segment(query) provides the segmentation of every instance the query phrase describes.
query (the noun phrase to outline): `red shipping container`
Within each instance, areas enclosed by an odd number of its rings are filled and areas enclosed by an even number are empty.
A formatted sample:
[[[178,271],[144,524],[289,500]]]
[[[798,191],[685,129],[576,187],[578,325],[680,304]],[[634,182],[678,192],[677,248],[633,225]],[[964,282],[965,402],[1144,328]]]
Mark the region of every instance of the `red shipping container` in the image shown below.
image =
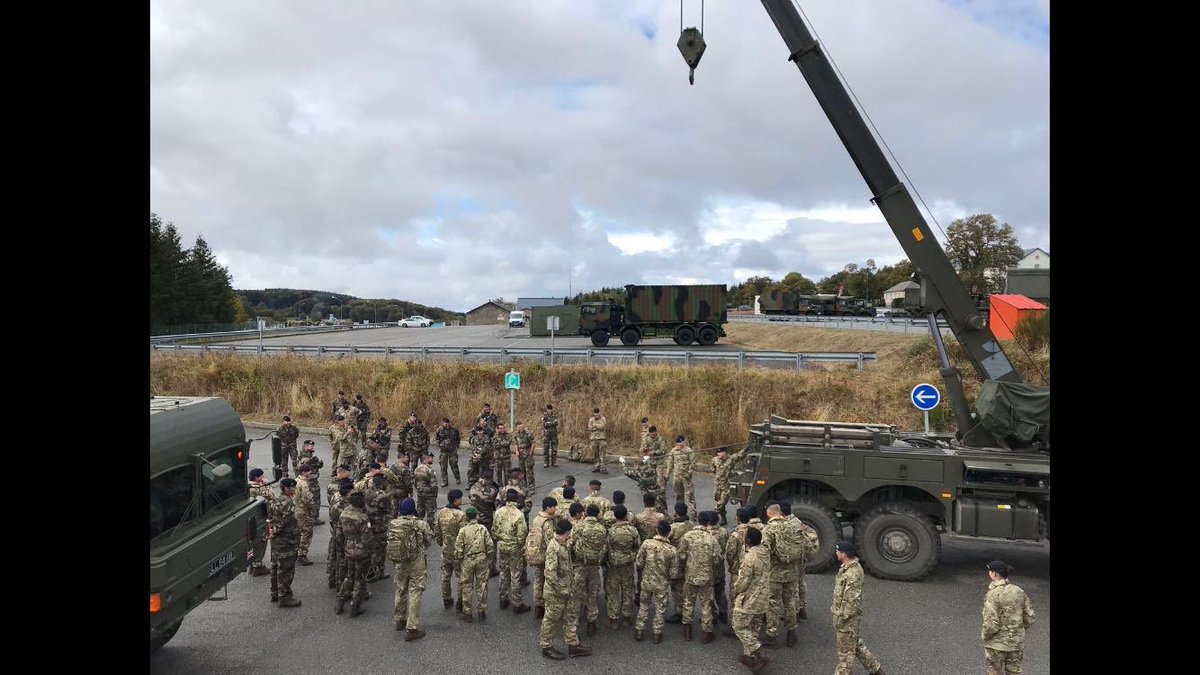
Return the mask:
[[[999,295],[994,294],[989,296],[989,326],[997,339],[1008,340],[1014,339],[1014,331],[1021,320],[1031,316],[1038,316],[1048,310],[1047,306],[1022,295],[1015,294]]]

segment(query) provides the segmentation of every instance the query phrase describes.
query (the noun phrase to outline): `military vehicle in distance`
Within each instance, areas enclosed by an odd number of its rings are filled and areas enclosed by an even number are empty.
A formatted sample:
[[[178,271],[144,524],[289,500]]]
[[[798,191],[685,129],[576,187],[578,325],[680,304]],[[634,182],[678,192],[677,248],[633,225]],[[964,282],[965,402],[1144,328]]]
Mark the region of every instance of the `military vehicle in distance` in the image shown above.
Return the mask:
[[[580,305],[579,334],[589,336],[593,345],[600,347],[607,345],[611,336],[618,335],[623,346],[634,347],[644,338],[670,337],[680,346],[688,346],[692,344],[711,345],[726,335],[723,326],[727,321],[727,290],[725,285],[626,285],[624,303],[606,302],[589,302]]]
[[[790,0],[761,0],[795,62],[868,186],[873,199],[918,273],[920,287],[907,293],[905,301],[927,319],[958,429],[954,434],[902,433],[887,425],[791,420],[775,416],[750,428],[746,466],[729,478],[736,501],[764,506],[768,501],[791,501],[794,514],[817,530],[821,547],[806,569],[819,572],[834,565],[834,545],[850,523],[861,562],[870,573],[886,579],[917,580],[930,573],[939,559],[942,533],[1009,541],[1038,541],[1049,538],[1050,476],[1049,388],[1025,384],[988,326],[986,318],[958,276],[907,189],[888,160],[820,45]],[[983,385],[972,414],[958,370],[949,362],[937,320],[940,315],[951,329]]]
[[[264,557],[267,514],[266,500],[249,494],[247,465],[249,449],[241,419],[225,399],[193,397],[151,397],[150,402],[150,591],[150,651],[157,650],[175,635],[185,615],[246,569],[251,560]]]

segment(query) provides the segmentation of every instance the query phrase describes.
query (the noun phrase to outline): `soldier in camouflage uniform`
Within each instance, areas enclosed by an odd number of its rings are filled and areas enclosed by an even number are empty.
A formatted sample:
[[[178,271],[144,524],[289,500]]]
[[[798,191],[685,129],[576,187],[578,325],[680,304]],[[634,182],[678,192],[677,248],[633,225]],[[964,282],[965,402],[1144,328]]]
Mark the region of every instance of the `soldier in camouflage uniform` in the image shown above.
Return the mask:
[[[568,542],[568,547],[576,566],[575,571],[574,596],[575,608],[573,616],[578,616],[578,608],[586,604],[587,634],[593,637],[597,631],[596,622],[599,616],[598,599],[600,584],[600,566],[607,553],[608,535],[602,523],[599,522],[599,507],[593,504],[585,508],[586,517],[575,525],[574,531]]]
[[[528,531],[523,514],[519,506],[524,500],[517,490],[510,488],[505,492],[505,504],[496,512],[491,529],[491,533],[499,548],[499,565],[500,573],[498,593],[500,609],[507,609],[511,602],[515,615],[529,611],[530,607],[523,602],[522,591],[522,578],[525,567],[524,544]]]
[[[343,408],[341,412],[347,423],[347,428],[353,431],[352,437],[353,441],[361,443],[365,448],[366,436],[359,431],[359,418],[362,414],[362,410],[352,403],[348,406]]]
[[[710,511],[699,513],[700,526],[691,529],[679,540],[678,555],[684,578],[683,599],[680,610],[682,617],[685,641],[691,641],[695,604],[700,606],[702,635],[701,643],[706,644],[714,640],[713,606],[713,570],[723,562],[719,543],[707,529]]]
[[[657,485],[656,490],[663,495],[662,510],[666,511],[666,494],[668,474],[667,469],[667,447],[666,442],[659,434],[656,426],[651,425],[647,428],[647,432],[643,439],[641,453],[651,469],[657,477]]]
[[[461,510],[462,490],[454,489],[449,492],[447,505],[438,512],[432,534],[442,549],[442,573],[441,588],[444,607],[449,609],[453,604],[451,582],[452,576],[459,575],[459,599],[457,603],[458,611],[462,611],[462,594],[460,562],[455,556],[455,545],[458,533],[467,521],[465,513]]]
[[[718,621],[728,624],[728,598],[726,594],[726,567],[724,559],[729,533],[719,523],[719,514],[715,511],[709,511],[709,521],[707,525],[701,525],[701,529],[708,531],[718,543],[719,562],[714,565],[713,576],[713,598],[714,608]]]
[[[413,471],[415,490],[417,497],[417,516],[425,519],[427,523],[432,525],[437,505],[438,484],[433,466],[433,456],[425,453],[422,457],[422,463]]]
[[[414,421],[413,426],[408,432],[408,441],[413,453],[416,455],[416,459],[422,458],[429,453],[430,437],[427,429],[419,418]]]
[[[726,448],[721,448],[712,462],[714,473],[714,498],[716,505],[716,509],[720,519],[719,524],[723,526],[727,524],[727,519],[725,510],[730,496],[729,477],[734,466],[746,456],[748,448],[744,448],[730,456]]]
[[[435,432],[435,438],[439,451],[439,462],[442,481],[440,485],[446,488],[449,484],[448,479],[451,470],[455,478],[456,485],[461,485],[460,472],[457,453],[461,442],[461,436],[459,430],[451,424],[449,418],[443,418],[441,424]]]
[[[606,460],[607,439],[606,434],[607,421],[597,406],[593,411],[593,415],[588,421],[587,426],[589,433],[589,446],[594,462],[593,472],[607,473]]]
[[[661,643],[666,607],[667,593],[671,579],[677,575],[678,561],[676,547],[670,543],[668,536],[671,530],[671,525],[664,521],[660,521],[657,527],[655,536],[642,542],[635,561],[636,568],[640,574],[641,584],[639,610],[635,625],[635,639],[640,642],[644,637],[644,630],[651,606],[656,608],[652,626],[654,644]]]
[[[541,625],[539,640],[542,656],[554,660],[588,655],[593,649],[580,643],[577,636],[578,607],[573,600],[575,577],[572,559],[568,546],[573,526],[568,520],[562,519],[555,524],[555,535],[547,545],[545,553],[545,613]],[[553,647],[552,639],[561,627],[569,654],[564,654]]]
[[[351,604],[351,617],[358,616],[363,612],[362,603],[366,596],[366,575],[371,562],[370,553],[374,547],[374,534],[369,525],[368,517],[365,511],[366,500],[364,493],[355,491],[349,494],[338,519],[344,545],[343,553],[347,572],[339,587],[335,614],[343,614],[347,599]]]
[[[252,497],[263,497],[269,506],[273,500],[274,496],[270,487],[264,476],[264,471],[259,468],[252,468],[249,473],[249,492]],[[270,571],[262,559],[253,560],[249,569],[250,576],[260,576],[270,574]]]
[[[427,566],[426,550],[433,536],[427,523],[415,517],[415,507],[412,499],[405,499],[400,505],[398,518],[387,526],[387,542],[388,558],[394,562],[396,570],[393,619],[396,631],[406,630],[405,642],[409,642],[423,637],[426,633],[419,628],[421,598],[424,591]]]
[[[467,522],[459,531],[455,541],[455,558],[460,561],[460,591],[463,606],[460,615],[462,621],[470,623],[473,619],[473,612],[477,609],[480,615],[480,622],[485,621],[488,597],[487,585],[489,577],[488,573],[489,559],[493,558],[493,541],[486,527],[478,522],[479,511],[473,506],[465,510]]]
[[[478,479],[483,468],[492,466],[492,446],[491,439],[486,433],[483,427],[477,425],[473,430],[468,442],[472,449],[469,461],[467,478],[469,484],[474,484]]]
[[[662,511],[666,510],[665,492],[659,489],[659,481],[655,470],[646,461],[646,456],[639,458],[635,457],[631,468],[623,456],[619,458],[624,474],[637,484],[644,498],[648,496],[654,498],[654,504]]]
[[[306,566],[314,564],[307,557],[311,543],[314,527],[319,506],[317,492],[317,480],[310,466],[306,464],[300,467],[293,500],[295,507],[295,515],[299,530],[298,557],[295,564]]]
[[[991,561],[987,566],[990,581],[982,610],[982,627],[981,636],[985,649],[985,666],[987,675],[1021,675],[1026,630],[1033,625],[1036,615],[1026,592],[1007,580],[1013,568],[1003,561]]]
[[[397,511],[395,497],[384,473],[376,472],[369,480],[369,487],[364,491],[366,510],[371,529],[374,534],[374,545],[371,551],[371,559],[368,578],[371,582],[388,578],[390,574],[386,571],[386,536],[387,528]]]
[[[337,496],[340,485],[343,480],[350,480],[351,476],[350,467],[346,465],[334,465],[332,480],[326,485],[327,501],[327,505],[332,507],[334,499]]]
[[[617,505],[624,505],[625,501],[625,492],[618,490],[614,490],[612,502],[607,509],[602,512],[600,519],[606,529],[610,529],[616,522],[614,511]],[[640,545],[640,536],[638,542]]]
[[[579,501],[585,508],[593,504],[597,506],[599,512],[598,519],[602,521],[604,515],[608,512],[611,507],[609,501],[600,494],[602,487],[602,481],[595,479],[589,481],[589,493]]]
[[[735,515],[738,524],[728,536],[725,546],[725,556],[729,575],[728,586],[730,590],[729,597],[729,605],[734,606],[737,595],[735,588],[742,558],[746,550],[746,534],[749,529],[756,529],[761,533],[764,527],[761,521],[751,524],[750,511],[749,507],[743,507],[736,510]],[[728,626],[723,632],[726,636],[734,636],[734,630]],[[768,595],[764,596],[769,600],[769,584],[767,588]],[[764,606],[763,615],[768,610]],[[757,626],[754,631],[757,635]],[[767,552],[768,558],[769,565],[769,552]]]
[[[337,415],[338,415],[343,407],[349,406],[349,401],[344,392],[345,391],[339,390],[336,398],[332,405],[331,419],[336,420]]]
[[[527,490],[532,490],[534,486],[534,468],[535,464],[534,451],[535,436],[527,430],[522,422],[518,422],[516,428],[514,439],[517,446],[517,466],[522,469],[524,476],[524,485]]]
[[[480,420],[486,420],[486,425],[481,425],[485,428],[485,432],[490,438],[494,435],[499,425],[499,420],[497,416],[492,410],[490,403],[485,403],[479,417]]]
[[[380,417],[375,429],[370,436],[370,440],[374,440],[381,452],[390,458],[390,452],[393,429],[389,425],[385,417]]]
[[[340,515],[343,508],[346,504],[346,499],[353,488],[352,483],[347,479],[341,483],[334,485],[335,489],[330,501],[329,511],[330,517],[329,521],[331,534],[328,547],[326,570],[329,588],[336,590],[346,575],[346,563],[344,555],[345,544],[340,527]]]
[[[786,625],[786,642],[789,647],[794,646],[797,640],[796,631],[798,618],[795,604],[797,579],[795,563],[803,557],[804,543],[799,527],[787,520],[779,503],[772,501],[767,510],[769,521],[763,532],[763,545],[771,552],[771,599],[766,618],[766,628],[764,642],[768,646],[776,644],[780,621]]]
[[[615,522],[608,528],[609,539],[607,555],[604,566],[605,596],[610,628],[617,630],[619,618],[623,618],[632,625],[634,607],[635,575],[634,565],[641,542],[641,536],[636,527],[628,521],[628,511],[624,504],[619,504],[611,510]]]
[[[795,568],[796,582],[794,594],[794,600],[797,612],[797,618],[801,620],[807,620],[806,603],[806,586],[805,577],[807,565],[820,547],[819,536],[815,530],[792,514],[792,503],[785,501],[780,503],[781,510],[792,527],[798,530],[803,539],[803,544],[800,555],[794,564]]]
[[[667,472],[671,479],[672,483],[673,496],[677,502],[686,500],[690,508],[690,514],[693,521],[697,518],[697,508],[695,500],[695,492],[693,480],[694,458],[694,451],[687,445],[684,435],[678,435],[675,439],[675,445],[667,459]]]
[[[402,427],[397,434],[398,450],[399,453],[410,455],[410,461],[416,463],[420,458],[412,457],[413,453],[409,439],[409,432],[414,428],[417,417],[415,412],[410,414]]]
[[[669,541],[678,549],[681,544],[682,537],[696,525],[687,516],[687,505],[682,502],[676,502],[674,508],[675,514],[670,523]],[[670,579],[673,609],[673,613],[664,619],[669,623],[680,623],[682,619],[681,607],[685,588],[684,567],[681,563],[676,570],[676,575]]]
[[[561,504],[565,488],[570,487],[574,487],[576,480],[573,475],[567,474],[569,475],[564,476],[562,484],[550,491],[549,496],[554,497],[559,502],[560,512],[562,508],[562,504]]]
[[[295,571],[297,548],[299,540],[299,527],[296,517],[296,506],[293,501],[296,485],[295,479],[285,478],[280,481],[281,493],[272,500],[269,510],[269,524],[271,549],[271,602],[278,602],[280,607],[298,607],[302,602],[293,596],[292,585]]]
[[[540,619],[545,616],[545,601],[544,596],[546,549],[550,541],[555,535],[554,527],[556,519],[557,500],[548,496],[542,499],[542,511],[536,516],[529,528],[525,543],[525,554],[527,565],[534,567],[534,607],[536,612],[535,616]]]
[[[284,416],[281,424],[276,430],[276,436],[281,440],[282,458],[280,467],[283,476],[289,475],[289,460],[292,473],[298,472],[298,460],[297,441],[299,434],[299,428],[293,425],[290,416]]]
[[[511,466],[513,438],[506,428],[505,423],[499,423],[497,430],[492,438],[493,466],[494,475],[499,480],[504,480],[509,474]]]
[[[882,665],[867,649],[861,637],[861,623],[863,600],[863,571],[858,561],[855,548],[852,542],[844,540],[837,543],[835,554],[841,565],[836,575],[831,607],[836,637],[838,660],[835,675],[851,675],[856,657],[871,675],[883,675]]]
[[[505,492],[510,489],[515,490],[518,494],[519,499],[518,503],[518,507],[522,512],[524,521],[528,524],[528,515],[532,508],[532,500],[528,499],[524,483],[523,475],[519,467],[515,467],[510,471],[508,483],[500,488],[501,493]]]
[[[633,521],[639,532],[641,541],[645,541],[654,537],[657,532],[657,523],[667,518],[666,515],[656,508],[657,498],[655,495],[643,495],[643,499],[644,507],[642,511],[635,515]]]
[[[772,660],[762,650],[762,645],[758,639],[758,625],[769,606],[770,586],[770,554],[762,544],[762,532],[756,528],[746,528],[739,539],[731,536],[729,546],[736,544],[744,550],[739,555],[739,564],[732,587],[734,596],[732,618],[733,631],[742,643],[743,653],[739,661],[757,675],[765,669]]]
[[[335,421],[329,432],[330,443],[333,455],[333,466],[346,465],[353,467],[356,463],[357,452],[353,445],[352,437],[358,431],[349,427],[344,416],[339,413],[335,418]]]
[[[478,512],[479,523],[490,530],[496,508],[496,503],[499,491],[499,486],[493,478],[493,472],[492,468],[486,468],[477,482],[470,487],[468,497],[472,505]],[[489,556],[490,576],[498,576],[498,571],[495,550]]]
[[[320,504],[319,491],[319,472],[324,466],[324,461],[315,455],[315,441],[309,439],[304,441],[299,453],[299,462],[301,466],[308,464],[312,469],[311,473],[312,489],[314,500],[317,504],[317,516],[314,525],[319,525],[326,522],[319,517],[319,508]]]
[[[412,496],[414,488],[414,470],[409,466],[410,459],[408,455],[403,453],[398,454],[397,462],[389,467],[388,471],[392,474],[398,498],[401,500]]]
[[[353,406],[360,411],[356,419],[356,428],[358,429],[360,438],[363,439],[364,445],[366,440],[370,437],[369,428],[369,423],[372,417],[371,409],[361,394],[356,394]]]
[[[559,425],[557,415],[553,410],[553,404],[547,404],[542,417],[543,441],[544,468],[557,467],[557,460]],[[532,472],[529,472],[530,479],[532,482]]]

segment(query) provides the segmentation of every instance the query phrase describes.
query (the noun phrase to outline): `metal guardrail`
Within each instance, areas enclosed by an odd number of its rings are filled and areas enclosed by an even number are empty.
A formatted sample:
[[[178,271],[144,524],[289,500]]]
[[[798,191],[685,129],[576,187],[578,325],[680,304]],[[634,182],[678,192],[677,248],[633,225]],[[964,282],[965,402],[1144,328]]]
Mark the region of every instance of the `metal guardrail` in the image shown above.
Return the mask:
[[[235,339],[239,338],[252,339],[258,337],[260,333],[256,328],[232,331],[150,336],[150,344],[171,343],[184,340],[205,339]],[[341,331],[350,329],[377,328],[387,326],[383,324],[348,324],[339,326],[297,326],[265,328],[262,332],[263,336],[277,337],[283,335],[317,333]]]
[[[503,361],[514,359],[536,359],[547,365],[558,363],[580,363],[608,365],[682,362],[685,367],[695,363],[734,362],[738,368],[771,366],[804,369],[806,364],[821,362],[854,364],[860,372],[865,363],[878,361],[876,352],[798,352],[699,350],[578,349],[457,347],[328,346],[290,345],[224,345],[150,344],[152,351],[176,352],[191,351],[206,353],[294,354],[320,356],[339,355],[391,355],[426,358],[455,358],[465,361],[497,358]]]
[[[926,318],[902,317],[833,316],[789,315],[731,315],[727,318],[732,322],[763,323],[861,323],[906,325],[927,327],[928,323]],[[939,327],[948,327],[947,322],[939,317],[938,322]]]

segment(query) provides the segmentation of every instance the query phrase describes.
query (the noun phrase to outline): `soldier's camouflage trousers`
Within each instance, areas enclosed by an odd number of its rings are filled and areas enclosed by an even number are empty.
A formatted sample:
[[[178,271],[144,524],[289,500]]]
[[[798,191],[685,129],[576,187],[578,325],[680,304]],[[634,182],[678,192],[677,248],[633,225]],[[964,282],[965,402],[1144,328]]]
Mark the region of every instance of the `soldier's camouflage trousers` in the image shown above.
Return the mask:
[[[771,595],[766,620],[766,633],[774,637],[778,635],[780,621],[782,620],[787,630],[794,630],[797,626],[797,610],[795,602],[797,581],[783,582],[771,582],[770,584]]]
[[[463,603],[463,611],[468,614],[478,611],[486,613],[488,598],[489,562],[487,556],[470,556],[461,563],[459,585]]]
[[[409,563],[396,563],[394,573],[396,588],[394,596],[394,621],[397,626],[402,625],[409,630],[419,629],[421,598],[426,586],[426,577],[427,565],[425,556],[421,555],[417,560]]]
[[[641,591],[639,602],[639,609],[635,625],[635,629],[640,631],[644,630],[651,606],[653,605],[655,614],[652,625],[654,635],[661,634],[664,626],[667,595],[666,591],[660,592]]]
[[[749,656],[761,647],[758,637],[759,628],[762,622],[763,614],[751,614],[735,609],[732,614],[731,623],[733,631],[743,645],[743,654]]]
[[[598,469],[607,474],[606,461],[606,457],[607,443],[606,439],[590,440],[590,448],[594,465],[594,469]]]
[[[540,606],[544,607],[545,603],[544,597],[544,592],[545,574],[544,565],[530,565],[533,569],[533,598],[535,607]]]
[[[522,548],[518,548],[508,554],[501,549],[498,556],[499,577],[498,582],[498,598],[502,600],[509,599],[513,605],[523,604],[522,589],[522,577],[525,567],[525,560]]]
[[[293,444],[291,445],[283,445],[282,450],[284,459],[283,464],[284,475],[299,476],[298,453],[297,445]],[[289,458],[290,460],[290,475],[289,472]]]
[[[343,600],[351,600],[352,605],[360,605],[366,594],[366,575],[371,563],[370,556],[356,559],[343,556],[346,573],[338,589],[338,599]]]
[[[729,605],[727,601],[725,576],[723,566],[720,573],[716,576],[713,585],[713,596],[711,602],[714,607],[714,612],[719,615],[722,614],[728,615]]]
[[[300,535],[297,552],[300,557],[307,557],[310,549],[314,526],[311,521],[302,521],[298,520]]]
[[[634,610],[633,602],[635,591],[635,567],[631,564],[617,567],[607,567],[604,576],[607,615],[610,620],[615,620],[621,617],[632,619]]]
[[[715,510],[722,513],[726,508],[731,494],[727,483],[716,487],[714,499],[716,505]]]
[[[575,606],[572,616],[578,618],[580,607],[586,605],[586,617],[589,622],[597,620],[599,615],[598,602],[600,575],[600,565],[577,565],[574,571],[572,590],[572,596]]]
[[[680,609],[683,624],[689,625],[694,623],[694,605],[699,604],[701,612],[701,629],[706,632],[712,632],[714,627],[713,620],[713,588],[712,584],[700,585],[685,583],[683,591],[683,599]]]
[[[870,674],[876,672],[881,668],[880,662],[867,649],[861,637],[860,624],[861,619],[855,619],[840,626],[835,626],[838,661],[835,675],[852,675],[854,663],[856,658]]]
[[[553,639],[560,630],[564,633],[564,643],[569,646],[579,644],[577,633],[577,606],[570,594],[561,594],[550,592],[545,595],[545,614],[541,624],[539,639],[539,644],[542,649],[548,648],[552,645]]]
[[[525,474],[524,479],[524,484],[527,494],[532,492],[535,484],[534,480],[535,458],[531,453],[529,456],[519,460],[519,465]]]
[[[794,595],[794,601],[797,612],[802,609],[806,609],[806,594],[805,571],[806,563],[802,563],[798,568],[798,572],[796,584],[796,589]]]
[[[552,436],[544,436],[543,443],[544,468],[557,463],[558,439],[557,435]]]
[[[281,551],[272,549],[271,564],[270,587],[272,597],[283,598],[293,597],[292,584],[294,578],[295,568],[297,559],[295,550]]]
[[[358,449],[356,449],[352,442],[347,441],[342,445],[341,450],[334,462],[334,467],[344,464],[349,465],[353,470],[357,464]]]
[[[344,544],[339,536],[331,536],[327,550],[327,556],[326,571],[330,588],[336,588],[345,577],[344,555],[342,554]]]
[[[511,454],[504,450],[495,453],[493,460],[494,479],[498,484],[503,485],[508,481],[509,475],[511,468]]]
[[[437,492],[423,494],[419,491],[415,506],[417,517],[425,519],[432,529],[434,523],[434,516],[437,510]]]
[[[987,675],[1022,675],[1023,648],[1010,651],[1002,651],[989,648],[985,648],[985,667]]]
[[[456,483],[461,485],[461,481],[457,450],[445,452],[447,451],[440,452],[439,457],[440,472],[443,485],[448,485],[448,478],[450,470],[453,473]]]
[[[698,512],[695,499],[695,491],[693,479],[689,476],[685,478],[676,477],[673,482],[673,495],[676,502],[682,501],[686,501],[689,506],[689,512],[691,520],[696,521],[698,517]]]
[[[459,574],[458,564],[453,558],[447,556],[447,549],[452,547],[444,547],[442,551],[442,559],[441,568],[442,572],[441,585],[442,599],[452,599],[452,592],[451,581],[454,576]],[[461,578],[460,577],[459,595],[462,596]]]
[[[469,459],[467,480],[469,485],[473,485],[479,478],[483,468],[491,465],[491,455],[484,455],[478,458],[473,456]],[[499,482],[507,482],[506,480],[502,480],[497,476],[493,476]]]

